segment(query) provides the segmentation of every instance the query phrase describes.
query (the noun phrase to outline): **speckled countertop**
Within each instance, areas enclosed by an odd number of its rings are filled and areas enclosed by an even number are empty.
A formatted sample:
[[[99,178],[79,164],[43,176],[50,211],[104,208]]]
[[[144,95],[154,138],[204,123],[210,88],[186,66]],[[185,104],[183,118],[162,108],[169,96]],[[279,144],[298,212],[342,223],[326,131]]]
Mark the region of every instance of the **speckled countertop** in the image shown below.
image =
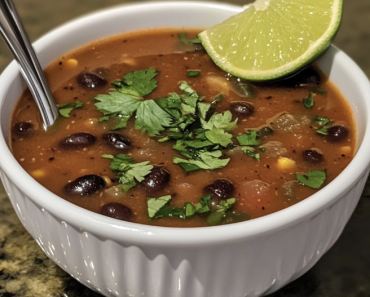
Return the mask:
[[[13,209],[0,184],[0,297],[69,297],[100,296],[73,279],[50,260],[45,255],[20,223]],[[368,182],[358,206],[339,240],[327,254],[308,272],[302,277],[269,297],[370,297],[370,182]],[[14,0],[25,27],[32,41],[48,31],[68,20],[97,9],[132,1],[114,0],[65,0],[61,1],[49,0]],[[370,78],[370,0],[344,0],[344,12],[342,25],[334,43],[352,57]],[[11,60],[11,56],[4,43],[0,40],[0,72]],[[249,1],[232,0],[226,2],[242,5]]]

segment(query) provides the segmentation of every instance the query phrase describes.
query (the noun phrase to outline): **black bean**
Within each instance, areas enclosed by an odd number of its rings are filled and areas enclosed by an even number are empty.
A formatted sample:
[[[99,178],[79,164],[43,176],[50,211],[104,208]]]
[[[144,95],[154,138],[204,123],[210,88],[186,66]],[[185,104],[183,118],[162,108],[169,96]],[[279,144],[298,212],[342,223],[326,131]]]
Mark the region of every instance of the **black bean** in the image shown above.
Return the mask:
[[[317,151],[315,150],[305,150],[304,152],[303,150],[302,156],[305,161],[309,163],[313,163],[314,164],[319,163],[323,161],[323,155]]]
[[[100,190],[105,186],[105,182],[103,178],[99,176],[95,175],[87,175],[80,177],[73,181],[65,185],[64,188],[65,193],[69,195],[78,195],[82,196],[91,195]]]
[[[338,126],[333,126],[327,129],[327,133],[326,138],[329,142],[339,142],[344,140],[348,137],[349,133],[349,129],[343,126],[337,125]]]
[[[28,122],[18,122],[20,123],[16,123],[13,127],[13,131],[16,135],[21,136],[27,136],[34,130],[34,126],[32,123]]]
[[[216,179],[214,182],[206,186],[205,186],[203,190],[204,194],[209,194],[214,195],[222,199],[232,198],[234,194],[234,186],[229,180],[225,179]]]
[[[77,149],[87,147],[92,145],[96,142],[96,138],[93,134],[83,132],[79,132],[68,136],[64,139],[59,142],[60,146],[65,149]]]
[[[133,214],[132,210],[124,205],[119,203],[112,202],[106,204],[102,206],[100,214],[113,218],[125,221],[127,221],[131,222],[133,219]]]
[[[146,192],[151,193],[157,192],[161,190],[169,183],[170,179],[170,173],[165,169],[161,167],[156,166],[155,165],[150,174],[147,175],[142,183],[143,187],[145,188]]]
[[[123,135],[118,133],[105,133],[103,136],[103,140],[110,145],[117,149],[122,150],[127,150],[130,148],[131,144],[129,140]]]
[[[281,86],[288,87],[292,87],[296,88],[301,87],[316,85],[320,85],[321,79],[319,73],[314,69],[310,67],[304,69],[298,73],[288,78],[279,81],[279,84],[281,84]]]
[[[77,81],[80,86],[84,88],[100,88],[105,86],[106,84],[107,86],[107,80],[97,74],[89,72],[82,72],[84,73],[80,73],[76,78]]]
[[[246,118],[252,115],[254,111],[254,106],[251,104],[247,102],[232,102],[230,105],[230,110],[232,114],[236,117],[241,118]]]

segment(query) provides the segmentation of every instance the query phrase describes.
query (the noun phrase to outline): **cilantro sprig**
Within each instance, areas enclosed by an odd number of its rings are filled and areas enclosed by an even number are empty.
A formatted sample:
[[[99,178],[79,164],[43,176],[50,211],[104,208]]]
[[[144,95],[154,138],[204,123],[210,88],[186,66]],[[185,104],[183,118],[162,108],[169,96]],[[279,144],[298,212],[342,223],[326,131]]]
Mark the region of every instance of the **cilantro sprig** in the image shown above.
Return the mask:
[[[117,177],[119,181],[122,191],[126,192],[137,185],[137,182],[140,182],[144,180],[146,175],[150,173],[153,168],[153,165],[150,165],[148,161],[137,163],[130,157],[122,153],[115,156],[108,154],[103,154],[102,157],[111,160],[110,169],[117,172]]]
[[[147,132],[151,137],[159,134],[172,123],[172,117],[155,103],[153,99],[143,100],[144,96],[148,95],[157,88],[157,80],[154,78],[158,71],[154,68],[149,69],[130,72],[123,76],[123,80],[112,84],[117,88],[112,93],[97,95],[94,99],[99,102],[94,106],[105,115],[99,121],[108,120],[113,117],[119,120],[119,122],[114,129],[123,128],[127,126],[127,122],[136,111],[135,127],[143,132]]]

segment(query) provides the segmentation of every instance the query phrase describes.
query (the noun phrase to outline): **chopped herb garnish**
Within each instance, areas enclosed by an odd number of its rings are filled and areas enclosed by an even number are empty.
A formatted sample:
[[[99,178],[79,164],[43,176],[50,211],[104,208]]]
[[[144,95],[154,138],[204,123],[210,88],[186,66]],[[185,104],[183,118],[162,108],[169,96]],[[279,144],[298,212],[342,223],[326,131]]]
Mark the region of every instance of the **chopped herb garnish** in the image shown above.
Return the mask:
[[[314,120],[315,123],[319,125],[319,127],[316,131],[317,134],[326,135],[328,135],[327,129],[331,124],[332,126],[333,120],[332,122],[329,118],[325,117],[316,116]]]
[[[255,152],[255,149],[251,147],[247,146],[244,146],[240,148],[242,149],[242,150],[246,155],[259,161],[260,159],[260,154]]]
[[[192,70],[188,71],[187,75],[189,76],[187,77],[197,77],[202,73],[199,71]]]
[[[101,155],[104,158],[111,159],[110,169],[117,172],[117,177],[119,181],[122,191],[126,192],[132,188],[136,186],[137,182],[140,182],[144,180],[145,176],[149,174],[153,168],[153,166],[149,164],[149,161],[139,163],[135,163],[135,161],[130,157],[122,153],[115,156],[108,154]]]
[[[225,159],[219,159],[222,155],[221,150],[210,151],[202,150],[194,150],[192,151],[191,150],[184,152],[185,151],[180,152],[185,154],[190,155],[191,158],[187,160],[176,157],[173,158],[173,163],[180,165],[186,172],[196,171],[202,169],[208,170],[212,170],[225,167],[228,163],[230,159],[229,158]]]
[[[236,198],[230,198],[225,200],[221,200],[219,204],[216,206],[215,211],[211,211],[209,207],[209,202],[212,198],[212,195],[207,195],[200,198],[198,203],[194,204],[186,202],[182,208],[168,206],[171,200],[171,196],[167,195],[159,198],[148,198],[147,203],[148,217],[151,219],[171,217],[178,217],[182,219],[186,219],[198,214],[208,214],[206,221],[210,225],[215,225],[223,223],[228,223],[247,220],[251,218],[249,215],[242,213],[230,213],[229,210],[236,204]]]
[[[147,199],[147,203],[148,217],[151,219],[155,218],[158,212],[171,200],[171,196],[170,195],[166,195],[168,196],[165,196],[157,198],[149,198]]]
[[[246,133],[239,135],[236,137],[238,141],[241,146],[255,146],[259,145],[258,137],[258,133],[255,131],[250,131]]]
[[[320,125],[320,126],[324,126],[331,125],[333,123],[329,118],[325,117],[316,116],[314,120],[314,122]]]
[[[83,106],[83,102],[77,101],[76,102],[66,103],[61,104],[58,109],[60,115],[61,115],[64,117],[70,117],[70,112],[75,109],[80,108]]]
[[[237,127],[237,119],[233,121],[232,120],[232,116],[231,112],[227,110],[223,113],[221,113],[213,114],[210,119],[206,121],[202,119],[201,122],[202,122],[202,126],[204,129],[211,130],[214,128],[218,129],[222,129],[226,131],[230,131]]]
[[[304,185],[315,189],[319,189],[324,183],[326,179],[326,171],[324,170],[313,170],[307,172],[303,175],[302,175],[298,173],[297,172],[296,177],[299,182],[300,183]]]
[[[328,131],[326,127],[321,127],[315,131],[317,132],[315,133],[326,136],[327,134],[328,136]]]
[[[303,103],[305,108],[308,109],[313,107],[314,105],[314,99],[313,92],[309,92],[311,93],[308,96],[308,98],[303,99]]]
[[[185,33],[181,33],[179,34],[178,35],[178,36],[182,42],[182,43],[187,44],[200,44],[201,42],[199,38],[189,39],[187,39],[187,34]]]
[[[219,204],[217,206],[218,209],[210,214],[207,218],[207,223],[210,225],[216,225],[221,223],[224,217],[226,212],[231,208],[233,207],[236,202],[236,199],[234,198],[228,198],[230,199],[222,200],[221,200]]]
[[[313,93],[322,94],[326,94],[326,90],[319,88],[317,88],[312,91]]]

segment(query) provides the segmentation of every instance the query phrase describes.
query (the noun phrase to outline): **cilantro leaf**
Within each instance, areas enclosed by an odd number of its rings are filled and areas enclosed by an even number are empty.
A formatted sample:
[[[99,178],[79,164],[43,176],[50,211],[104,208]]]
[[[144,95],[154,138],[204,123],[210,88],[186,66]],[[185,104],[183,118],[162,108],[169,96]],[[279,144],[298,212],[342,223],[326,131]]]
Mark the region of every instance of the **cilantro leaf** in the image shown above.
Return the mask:
[[[236,137],[238,141],[241,146],[255,146],[259,145],[259,142],[257,138],[258,137],[258,133],[255,131],[250,131],[247,133],[239,135]]]
[[[296,177],[299,182],[300,183],[304,185],[315,189],[319,189],[324,183],[326,179],[326,171],[324,170],[314,170],[306,172],[306,174],[302,175],[298,173],[297,172]]]
[[[314,122],[318,124],[320,126],[316,131],[317,134],[326,135],[328,135],[327,127],[333,124],[333,121],[326,117],[323,117],[317,116],[314,118]]]
[[[310,92],[308,96],[308,98],[304,98],[303,101],[304,107],[307,109],[312,108],[314,105],[314,99],[313,92]]]
[[[219,150],[209,152],[209,151],[200,150],[195,152],[192,159],[187,160],[176,157],[173,158],[173,163],[179,165],[187,172],[193,171],[201,169],[212,170],[225,167],[228,163],[230,159],[218,159],[222,156],[222,152]]]
[[[149,174],[153,168],[153,166],[149,164],[149,161],[139,163],[135,163],[135,161],[130,157],[122,153],[115,156],[108,154],[103,154],[102,157],[107,159],[111,159],[110,169],[117,172],[116,176],[119,180],[121,187],[122,191],[126,192],[132,188],[136,186],[137,182],[140,182],[144,180],[145,176]]]
[[[176,207],[169,207],[167,206],[171,200],[171,196],[168,195],[157,198],[147,198],[147,207],[148,215],[149,219],[163,218],[170,217],[178,217],[182,219],[189,218],[197,214],[204,214],[209,213],[207,219],[207,223],[210,225],[216,225],[222,223],[224,219],[227,220],[226,223],[245,220],[250,219],[249,215],[242,213],[227,216],[227,211],[231,209],[236,203],[236,198],[230,198],[225,200],[221,200],[217,206],[215,211],[211,211],[209,204],[210,200],[212,199],[212,195],[207,195],[200,198],[198,203],[194,204],[186,202],[182,208]]]
[[[237,118],[235,121],[232,121],[232,116],[231,112],[227,110],[223,113],[213,114],[209,120],[210,121],[206,121],[203,119],[201,119],[201,122],[204,129],[212,130],[213,128],[220,129],[224,129],[225,131],[229,131],[233,130],[236,126],[237,122]]]
[[[186,38],[187,34],[185,33],[182,33],[178,34],[178,36],[182,42],[182,43],[187,44],[192,44],[190,43],[196,44],[200,44],[201,42],[199,38],[189,39]]]
[[[157,80],[153,78],[156,76],[157,72],[156,68],[151,68],[147,70],[141,70],[133,72],[131,71],[123,76],[124,80],[119,84],[115,84],[119,86],[119,91],[123,93],[128,94],[135,96],[142,97],[151,93],[155,89],[157,88]]]
[[[226,132],[222,129],[218,129],[214,128],[216,129],[209,130],[205,132],[205,134],[206,138],[214,144],[219,144],[224,147],[227,147],[233,144],[232,140],[232,136],[231,134]]]
[[[147,203],[148,217],[151,219],[155,218],[156,214],[171,200],[171,196],[169,195],[167,195],[162,197],[156,198],[149,198],[147,199]]]
[[[210,211],[209,205],[209,201],[213,198],[212,197],[211,195],[208,195],[201,197],[198,203],[196,203],[194,207],[195,207],[195,212],[201,214],[201,213],[205,213]]]
[[[135,128],[140,130],[143,132],[148,132],[151,137],[157,135],[164,130],[164,127],[170,126],[172,120],[171,116],[162,109],[152,100],[145,100],[138,107],[136,115]]]
[[[108,94],[101,94],[97,95],[94,99],[99,102],[94,104],[96,108],[100,111],[105,115],[124,115],[131,116],[137,109],[140,105],[142,101],[127,94],[122,93],[116,90]]]
[[[207,218],[207,223],[210,225],[216,225],[222,222],[223,218],[224,218],[226,211],[233,207],[236,202],[236,199],[234,198],[228,198],[230,199],[222,200],[221,200],[219,205],[217,205],[217,207],[218,209],[210,214]]]
[[[202,72],[194,70],[190,70],[187,72],[187,76],[190,77],[198,77],[201,73]]]
[[[246,146],[242,147],[241,146],[242,151],[247,155],[252,158],[253,158],[259,161],[260,159],[260,154],[255,152],[254,148]]]
[[[77,101],[76,102],[66,103],[61,104],[58,109],[60,115],[61,115],[64,117],[70,117],[70,112],[75,109],[80,108],[83,106],[83,102]]]
[[[325,126],[330,125],[333,123],[329,118],[325,117],[316,116],[313,121],[321,126]]]
[[[200,119],[205,120],[209,111],[211,107],[211,105],[212,104],[208,103],[199,102],[198,105],[198,112]]]
[[[317,88],[312,91],[313,93],[322,94],[326,94],[326,90],[325,90],[321,88]]]

